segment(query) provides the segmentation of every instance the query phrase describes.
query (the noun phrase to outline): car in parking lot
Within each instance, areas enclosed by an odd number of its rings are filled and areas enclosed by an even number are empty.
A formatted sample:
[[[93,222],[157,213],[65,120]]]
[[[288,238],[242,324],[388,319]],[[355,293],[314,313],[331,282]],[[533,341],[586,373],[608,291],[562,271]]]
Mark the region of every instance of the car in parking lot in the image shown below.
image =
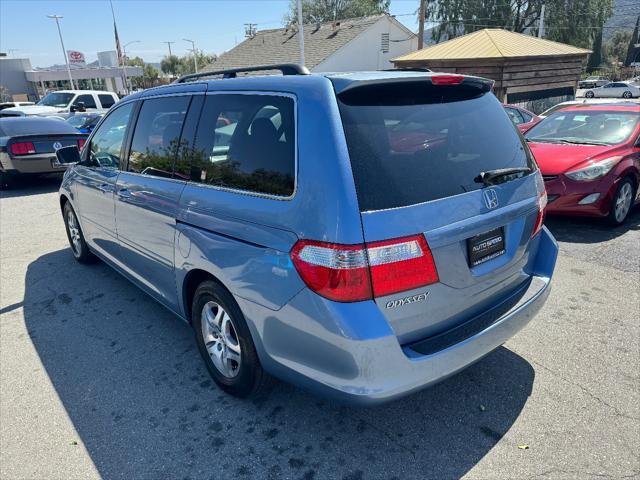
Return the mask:
[[[36,104],[34,102],[26,101],[13,101],[9,102],[4,102],[0,103],[0,111],[10,108],[24,106],[32,105]]]
[[[609,78],[602,76],[590,76],[583,80],[579,81],[579,88],[594,88],[601,87],[611,82]]]
[[[547,212],[568,215],[606,217],[614,226],[624,222],[637,199],[638,186],[640,182],[640,105],[627,103],[589,105],[583,105],[564,108],[548,116],[525,135],[542,173],[548,196]]]
[[[584,93],[585,98],[621,98],[628,99],[640,97],[640,89],[638,86],[625,82],[611,82],[601,87],[588,89]]]
[[[61,90],[49,93],[34,105],[30,105],[8,108],[0,111],[0,117],[19,116],[46,116],[51,115],[55,116],[66,115],[73,112],[84,111],[92,111],[109,108],[119,101],[117,94],[107,91],[79,90]]]
[[[525,132],[542,119],[530,111],[516,105],[505,104],[504,108],[507,113],[514,124],[521,132]]]
[[[82,133],[90,133],[104,115],[106,111],[102,111],[88,112],[81,112],[75,113],[67,118],[66,122],[74,127]]]
[[[269,374],[351,403],[368,404],[390,400],[428,386],[468,366],[505,342],[530,321],[547,298],[558,247],[543,223],[546,196],[542,177],[528,148],[491,91],[492,82],[478,77],[408,71],[313,74],[298,65],[273,65],[188,75],[175,83],[128,96],[110,110],[91,135],[82,153],[73,147],[57,150],[59,162],[71,165],[62,182],[59,199],[72,254],[81,263],[98,256],[194,328],[197,343],[210,374],[220,388],[241,398],[264,390]],[[280,69],[283,75],[234,77],[239,73]]]
[[[20,117],[16,118],[0,118],[0,187],[10,186],[18,176],[57,173],[63,173],[67,166],[58,164],[55,152],[58,148],[71,145],[78,148],[82,148],[87,136],[61,120],[55,119],[35,117]]]

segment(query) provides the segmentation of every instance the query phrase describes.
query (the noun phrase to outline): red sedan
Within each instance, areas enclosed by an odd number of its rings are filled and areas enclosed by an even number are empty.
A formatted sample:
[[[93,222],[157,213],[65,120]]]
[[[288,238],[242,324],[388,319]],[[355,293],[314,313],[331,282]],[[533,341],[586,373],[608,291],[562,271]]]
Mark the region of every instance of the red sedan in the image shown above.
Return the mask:
[[[527,110],[516,105],[504,104],[503,106],[506,112],[514,124],[523,134],[539,122],[540,122],[542,118]]]
[[[624,222],[637,198],[638,186],[640,182],[640,105],[620,104],[567,107],[554,113],[530,129],[525,136],[543,175],[548,196],[547,213],[584,216],[607,217],[612,224],[617,225]]]

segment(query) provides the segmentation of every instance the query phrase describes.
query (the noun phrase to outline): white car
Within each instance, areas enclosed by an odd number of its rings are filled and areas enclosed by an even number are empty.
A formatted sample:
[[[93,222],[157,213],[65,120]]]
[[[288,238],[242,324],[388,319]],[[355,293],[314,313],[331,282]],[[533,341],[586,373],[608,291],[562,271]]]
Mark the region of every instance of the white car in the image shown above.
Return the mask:
[[[599,76],[591,76],[579,82],[580,88],[595,88],[603,86],[611,82],[611,80],[605,77]]]
[[[87,90],[63,90],[59,91],[51,92],[34,105],[30,105],[8,108],[0,111],[0,117],[19,116],[58,116],[62,114],[65,116],[72,112],[79,111],[86,111],[90,112],[98,110],[107,109],[119,101],[119,97],[115,93],[107,91]]]
[[[587,98],[625,98],[627,99],[636,97],[640,97],[640,88],[626,82],[611,82],[601,87],[589,89],[584,92],[584,96]]]

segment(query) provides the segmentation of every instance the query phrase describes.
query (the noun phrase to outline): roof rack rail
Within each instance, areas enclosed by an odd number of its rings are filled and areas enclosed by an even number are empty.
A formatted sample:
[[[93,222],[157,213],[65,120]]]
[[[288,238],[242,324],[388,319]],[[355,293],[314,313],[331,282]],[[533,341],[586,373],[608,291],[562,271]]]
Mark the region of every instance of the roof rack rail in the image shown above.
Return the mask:
[[[229,69],[209,71],[185,75],[177,79],[174,83],[184,83],[205,77],[221,75],[225,78],[236,78],[238,73],[274,70],[278,70],[284,75],[309,75],[310,71],[304,66],[297,64],[274,64],[272,65],[265,65],[245,67]]]
[[[432,70],[428,68],[424,67],[399,67],[401,68],[396,68],[384,69],[381,71],[387,71],[391,72],[398,71],[405,71],[426,72],[432,72]]]

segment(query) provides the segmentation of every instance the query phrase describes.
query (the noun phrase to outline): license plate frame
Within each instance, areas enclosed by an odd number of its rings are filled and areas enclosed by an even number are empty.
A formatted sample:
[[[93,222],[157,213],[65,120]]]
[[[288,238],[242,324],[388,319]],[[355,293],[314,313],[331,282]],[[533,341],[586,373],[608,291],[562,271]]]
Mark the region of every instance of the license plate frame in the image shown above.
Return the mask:
[[[467,239],[468,262],[470,267],[475,267],[505,254],[506,250],[505,245],[505,240],[504,227],[499,227],[489,231],[476,235]]]

